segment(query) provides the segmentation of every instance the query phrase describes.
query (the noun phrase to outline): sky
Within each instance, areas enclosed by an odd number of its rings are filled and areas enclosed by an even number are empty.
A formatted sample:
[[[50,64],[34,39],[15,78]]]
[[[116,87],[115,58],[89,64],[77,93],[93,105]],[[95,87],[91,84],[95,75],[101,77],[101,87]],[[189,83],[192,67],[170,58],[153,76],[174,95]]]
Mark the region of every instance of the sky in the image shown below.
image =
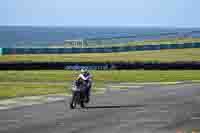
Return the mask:
[[[200,0],[2,0],[0,3],[0,25],[20,25],[43,26],[148,26],[171,27],[200,27],[200,19],[199,14],[200,10],[199,6],[200,4]]]

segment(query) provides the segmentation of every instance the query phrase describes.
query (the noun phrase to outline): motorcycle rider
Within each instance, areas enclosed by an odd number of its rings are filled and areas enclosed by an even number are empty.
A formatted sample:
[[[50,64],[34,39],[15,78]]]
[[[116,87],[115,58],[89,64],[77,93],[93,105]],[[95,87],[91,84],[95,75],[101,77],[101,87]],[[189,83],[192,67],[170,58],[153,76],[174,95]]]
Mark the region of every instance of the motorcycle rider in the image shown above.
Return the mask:
[[[80,79],[86,83],[85,93],[86,95],[86,103],[88,103],[90,99],[89,100],[90,95],[90,91],[92,86],[92,76],[87,69],[81,69],[81,72],[77,78],[77,81],[81,80]]]

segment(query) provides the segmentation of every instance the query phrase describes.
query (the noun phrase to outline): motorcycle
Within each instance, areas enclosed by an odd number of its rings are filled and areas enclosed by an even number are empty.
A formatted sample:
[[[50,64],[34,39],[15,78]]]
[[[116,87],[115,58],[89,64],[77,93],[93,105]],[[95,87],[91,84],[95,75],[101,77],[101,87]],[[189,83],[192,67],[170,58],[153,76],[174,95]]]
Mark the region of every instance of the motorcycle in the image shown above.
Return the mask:
[[[85,103],[87,103],[85,99],[86,99],[85,88],[86,90],[86,85],[83,83],[76,83],[79,81],[75,81],[72,86],[72,97],[70,101],[70,107],[71,109],[75,109],[77,105],[80,105],[81,108],[85,108]]]

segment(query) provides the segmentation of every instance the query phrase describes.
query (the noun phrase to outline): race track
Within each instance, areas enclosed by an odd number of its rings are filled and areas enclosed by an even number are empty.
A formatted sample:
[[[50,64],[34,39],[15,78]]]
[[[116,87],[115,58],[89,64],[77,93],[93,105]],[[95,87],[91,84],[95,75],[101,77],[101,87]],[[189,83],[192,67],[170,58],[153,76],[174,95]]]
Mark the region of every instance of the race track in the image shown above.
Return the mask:
[[[68,106],[66,106],[65,101],[69,102],[69,97],[64,101],[38,105],[34,105],[30,107],[24,107],[0,111],[0,133],[176,133],[177,130],[188,131],[188,133],[193,130],[200,131],[200,84],[189,84],[166,85],[153,85],[135,86],[127,85],[129,88],[117,89],[108,88],[104,94],[93,95],[87,109],[80,109],[70,110]]]

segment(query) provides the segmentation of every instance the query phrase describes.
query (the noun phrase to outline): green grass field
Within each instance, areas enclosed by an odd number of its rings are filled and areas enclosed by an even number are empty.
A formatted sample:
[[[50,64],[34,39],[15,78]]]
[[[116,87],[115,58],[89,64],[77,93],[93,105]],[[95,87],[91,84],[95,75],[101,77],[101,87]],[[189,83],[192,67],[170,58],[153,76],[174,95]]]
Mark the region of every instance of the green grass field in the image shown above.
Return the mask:
[[[166,71],[154,70],[156,71],[144,70],[123,70],[119,71],[115,70],[110,70],[112,71],[91,71],[92,74],[95,82],[146,82],[150,82],[175,81],[180,80],[178,81],[187,80],[200,80],[200,70],[182,70],[178,71],[174,70]],[[13,83],[18,82],[30,82],[28,83],[34,82],[61,83],[67,82],[66,83],[70,82],[78,76],[79,72],[80,71],[74,71],[54,70],[43,70],[39,71],[35,70],[33,71],[1,71],[0,74],[0,82],[9,82]]]
[[[41,70],[43,71],[0,71],[0,99],[23,96],[42,95],[60,93],[70,93],[70,87],[73,80],[78,75],[79,71],[65,71],[61,70],[53,71],[45,70],[47,71]],[[109,82],[168,82],[183,81],[200,80],[200,71],[198,70],[173,71],[154,71],[134,70],[128,71],[122,70],[124,71],[92,71],[94,78],[94,87],[93,91],[97,91],[99,87],[105,87],[105,84]]]
[[[80,54],[62,54],[44,55],[46,54],[38,55],[8,55],[0,56],[0,62],[51,62],[120,62],[118,61],[125,62],[167,62],[188,61],[200,61],[200,48],[191,48],[187,49],[176,49],[170,50],[150,51],[141,51],[131,52],[111,53],[103,53],[105,54],[100,53]]]
[[[16,97],[28,96],[39,95],[53,94],[58,93],[70,93],[69,89],[67,89],[68,85],[67,83],[65,84],[56,84],[38,83],[33,83],[35,82],[30,83],[22,82],[0,82],[0,99],[2,99]]]

